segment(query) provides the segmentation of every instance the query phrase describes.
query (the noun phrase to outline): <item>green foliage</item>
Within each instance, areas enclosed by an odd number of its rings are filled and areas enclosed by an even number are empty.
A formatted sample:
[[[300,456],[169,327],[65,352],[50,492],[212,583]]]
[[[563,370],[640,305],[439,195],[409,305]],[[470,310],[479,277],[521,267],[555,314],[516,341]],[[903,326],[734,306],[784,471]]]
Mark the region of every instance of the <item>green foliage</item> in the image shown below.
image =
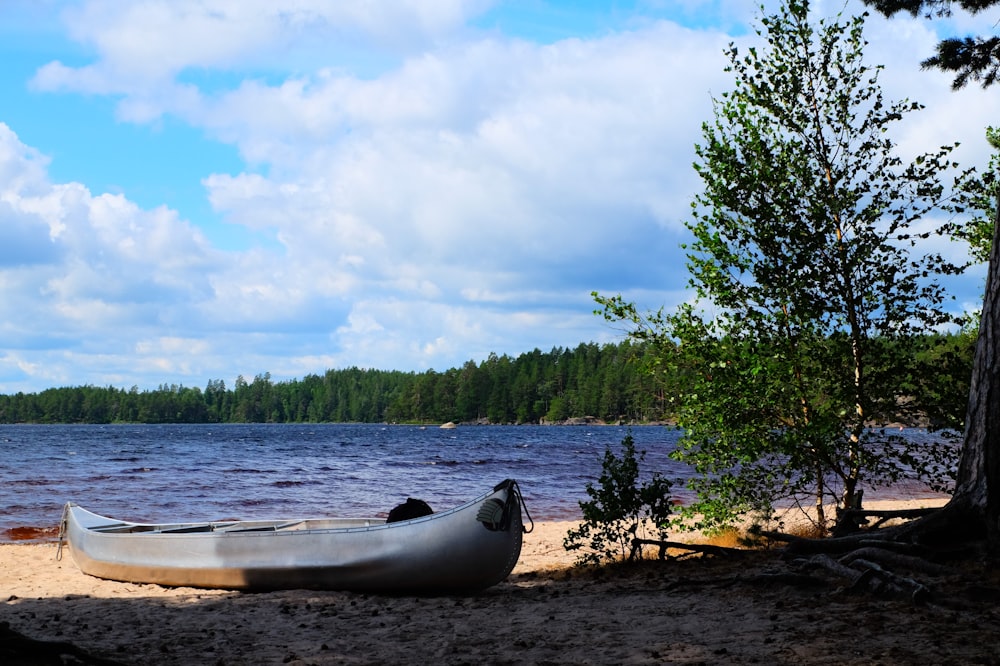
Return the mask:
[[[963,88],[970,80],[979,81],[984,89],[996,83],[1000,72],[1000,37],[965,36],[944,38],[938,43],[935,55],[921,62],[923,68],[934,68],[955,73],[953,89]],[[904,10],[914,16],[921,14],[928,19],[950,17],[955,5],[973,14],[1000,4],[1000,0],[863,0],[867,4],[888,16]]]
[[[686,430],[676,456],[699,471],[691,483],[700,500],[685,510],[700,515],[704,528],[726,523],[747,510],[767,514],[778,500],[813,498],[820,510],[825,502],[851,505],[861,484],[884,485],[899,479],[912,464],[928,474],[930,470],[902,439],[868,426],[913,414],[921,408],[903,388],[916,386],[919,343],[932,330],[955,321],[944,306],[948,297],[936,278],[963,270],[934,253],[921,253],[928,232],[913,227],[942,210],[958,212],[950,197],[969,177],[959,173],[950,191],[940,179],[958,166],[948,159],[951,145],[904,163],[895,153],[890,127],[921,105],[884,102],[878,83],[879,69],[864,65],[863,17],[809,24],[807,2],[790,0],[774,15],[761,19],[761,45],[742,53],[732,44],[727,51],[736,87],[716,100],[715,121],[705,123],[695,168],[705,187],[693,202],[688,266],[699,303],[645,317],[619,299],[600,299],[606,316],[633,323],[636,337],[660,346],[663,369],[673,375],[677,423]]]
[[[918,335],[953,320],[943,306],[947,295],[934,277],[962,270],[935,253],[919,253],[924,234],[912,231],[914,224],[935,211],[952,209],[940,177],[957,166],[947,159],[953,145],[918,157],[907,166],[896,156],[889,126],[922,107],[914,102],[886,103],[878,85],[878,70],[864,65],[863,17],[809,24],[807,2],[790,1],[775,15],[761,20],[767,48],[740,54],[734,45],[728,51],[736,87],[717,102],[715,123],[706,123],[695,166],[706,188],[695,200],[689,261],[693,287],[718,313],[709,321],[693,307],[681,308],[668,324],[682,351],[681,364],[691,381],[681,396],[678,420],[688,431],[678,455],[705,474],[694,483],[709,515],[720,515],[719,506],[766,511],[779,498],[797,497],[810,487],[818,507],[832,499],[849,506],[860,483],[887,484],[899,479],[914,458],[899,439],[867,427],[872,422],[888,422],[913,405],[901,401],[901,378],[911,375]]]
[[[963,224],[954,223],[951,227],[951,231],[954,238],[968,243],[973,260],[982,263],[988,262],[994,233],[994,222],[1000,200],[1000,130],[989,126],[986,130],[986,140],[994,149],[988,167],[980,177],[966,183],[964,190],[968,205],[977,215]]]
[[[628,340],[618,344],[580,344],[574,349],[557,347],[548,352],[537,350],[516,357],[492,355],[481,363],[468,362],[460,368],[419,373],[352,368],[329,370],[320,375],[310,374],[299,380],[276,382],[266,372],[248,381],[240,375],[229,389],[222,380],[210,380],[204,389],[165,384],[154,390],[125,389],[86,386],[48,389],[36,394],[0,395],[0,422],[87,423],[137,422],[152,423],[259,422],[469,422],[487,420],[492,423],[536,423],[543,419],[558,420],[570,417],[594,416],[608,421],[647,422],[666,418],[650,377],[642,371],[644,359],[652,353],[649,345]]]
[[[673,507],[668,480],[656,473],[647,481],[640,483],[639,463],[644,459],[644,452],[637,453],[632,435],[628,433],[621,443],[621,453],[618,457],[608,446],[602,464],[602,473],[596,486],[588,482],[586,491],[591,499],[579,503],[584,520],[577,529],[570,530],[564,540],[564,547],[569,551],[580,551],[577,564],[599,564],[603,561],[623,560],[633,555],[632,541],[636,538],[654,538],[665,541]]]
[[[906,415],[918,415],[931,431],[949,431],[961,433],[964,427],[972,374],[973,357],[978,336],[976,328],[967,326],[960,331],[946,334],[934,333],[915,339],[912,344],[916,355],[907,375],[900,377],[900,394],[909,397],[899,405]],[[900,420],[907,420],[905,414]]]

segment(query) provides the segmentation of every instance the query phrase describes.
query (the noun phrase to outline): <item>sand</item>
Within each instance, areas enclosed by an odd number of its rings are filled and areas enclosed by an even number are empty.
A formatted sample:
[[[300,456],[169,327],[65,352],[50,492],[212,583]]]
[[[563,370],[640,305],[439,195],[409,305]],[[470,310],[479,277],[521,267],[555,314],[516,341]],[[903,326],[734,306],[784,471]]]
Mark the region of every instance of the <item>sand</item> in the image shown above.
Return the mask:
[[[0,622],[33,639],[62,642],[48,662],[41,655],[27,660],[0,637],[0,663],[64,663],[57,653],[81,650],[69,663],[176,664],[786,664],[1000,664],[1000,573],[973,560],[951,575],[917,574],[933,593],[929,604],[842,589],[843,582],[817,572],[810,580],[792,577],[794,570],[773,551],[751,552],[738,557],[659,561],[594,570],[572,568],[573,556],[562,548],[562,539],[572,523],[548,522],[527,535],[519,564],[506,582],[473,595],[417,598],[300,590],[264,593],[165,588],[100,580],[80,573],[69,555],[57,562],[55,544],[2,544],[0,552]]]

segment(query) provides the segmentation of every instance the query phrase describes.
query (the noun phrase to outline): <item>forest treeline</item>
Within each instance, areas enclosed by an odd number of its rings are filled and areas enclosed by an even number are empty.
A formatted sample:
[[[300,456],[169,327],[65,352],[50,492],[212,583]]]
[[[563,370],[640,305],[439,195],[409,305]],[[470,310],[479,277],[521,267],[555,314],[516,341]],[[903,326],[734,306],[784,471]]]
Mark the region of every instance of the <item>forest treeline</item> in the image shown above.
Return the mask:
[[[650,351],[647,344],[626,341],[616,344],[584,343],[573,349],[557,347],[546,353],[537,349],[516,357],[492,354],[486,360],[443,371],[409,372],[351,368],[326,371],[323,375],[310,374],[301,379],[274,382],[268,372],[247,380],[240,375],[231,387],[222,380],[210,380],[204,388],[164,384],[154,390],[88,386],[53,388],[37,393],[0,396],[0,423],[119,423],[382,422],[439,423],[448,422],[534,423],[586,416],[642,423],[662,419],[667,411],[663,394],[654,387],[654,378],[644,370]]]
[[[590,416],[609,422],[642,423],[672,420],[671,384],[678,379],[667,354],[647,342],[627,340],[616,344],[583,343],[573,349],[557,347],[545,353],[537,349],[515,357],[491,354],[486,360],[443,371],[409,372],[352,368],[332,370],[289,381],[273,382],[268,372],[249,380],[239,376],[231,388],[222,380],[209,380],[205,388],[165,385],[149,390],[88,386],[53,388],[39,392],[0,395],[0,423],[233,423],[360,422],[417,423],[472,422],[500,424],[555,422]],[[911,405],[913,397],[938,423],[950,425],[963,416],[972,356],[972,341],[967,334],[927,336],[918,347],[922,371],[900,381]]]

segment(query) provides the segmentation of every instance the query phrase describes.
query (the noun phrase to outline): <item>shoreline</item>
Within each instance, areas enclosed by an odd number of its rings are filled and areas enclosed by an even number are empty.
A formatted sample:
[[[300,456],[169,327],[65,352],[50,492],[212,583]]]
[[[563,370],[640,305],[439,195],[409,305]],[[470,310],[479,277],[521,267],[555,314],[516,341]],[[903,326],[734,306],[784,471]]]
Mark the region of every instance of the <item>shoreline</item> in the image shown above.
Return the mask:
[[[59,536],[58,520],[45,525],[22,525],[0,530],[0,545],[34,545],[57,544]],[[883,509],[914,508],[921,506],[941,506],[950,499],[950,495],[938,493],[929,490],[905,498],[895,497],[885,498],[875,494],[864,502],[865,508],[875,510]],[[554,524],[577,525],[583,520],[580,516],[571,517],[559,516],[535,519],[536,524]],[[787,507],[778,511],[782,516],[798,512],[811,512],[815,509],[811,507],[804,510],[796,507]],[[833,516],[833,506],[827,506],[828,515]]]
[[[249,593],[114,582],[83,575],[68,552],[56,562],[57,544],[0,543],[0,623],[31,639],[65,643],[108,664],[277,664],[492,663],[609,664],[782,663],[835,665],[844,663],[935,664],[991,663],[1000,646],[1000,634],[983,630],[1000,624],[1000,610],[982,600],[945,613],[902,601],[843,592],[840,582],[806,584],[775,577],[791,572],[774,551],[749,551],[739,556],[644,562],[596,569],[572,567],[575,556],[562,548],[562,539],[576,521],[539,521],[525,537],[520,559],[508,580],[474,594],[417,597],[303,590]],[[969,576],[979,590],[1000,590],[1000,572],[988,570]],[[881,510],[933,505],[931,501],[879,504]],[[956,586],[955,577],[930,580],[931,587]],[[0,661],[10,654],[0,642]]]
[[[17,595],[27,591],[19,586],[27,583],[36,593],[60,595],[64,585],[69,589],[85,581],[93,583],[99,591],[128,584],[100,580],[80,573],[68,552],[59,563],[55,561],[55,554],[58,549],[58,528],[54,526],[53,538],[43,541],[0,541],[0,590]],[[525,534],[519,559],[511,575],[527,574],[568,569],[573,566],[576,555],[563,549],[563,539],[568,531],[580,525],[582,520],[535,520],[533,530]],[[873,510],[896,510],[944,506],[948,498],[943,496],[904,500],[875,500],[866,503],[866,508]],[[778,513],[788,530],[808,524],[812,508],[804,510],[792,507]],[[703,534],[694,531],[671,533],[671,540],[696,543],[708,540]],[[53,568],[46,566],[43,554],[51,550]],[[38,569],[26,565],[30,563],[39,565]],[[47,580],[49,573],[57,580]]]
[[[81,573],[75,566],[68,545],[62,559],[57,562],[58,538],[42,542],[0,542],[0,590],[15,597],[48,598],[76,594],[120,596],[135,588],[144,588],[146,592],[158,590],[168,597],[172,594],[170,589],[154,585],[123,583],[98,579]],[[519,559],[511,574],[532,576],[542,573],[563,572],[573,568],[577,554],[564,550],[563,540],[567,532],[581,524],[580,520],[536,520],[532,531],[525,534]],[[867,503],[867,508],[874,510],[896,510],[943,506],[947,498],[928,498],[902,501],[873,501]],[[787,529],[792,530],[808,524],[810,512],[790,507],[778,515]],[[710,541],[703,534],[694,531],[672,533],[670,539],[682,542],[695,543]],[[230,591],[198,590],[198,594],[235,594]]]
[[[342,427],[242,426],[145,427],[37,426],[50,429],[33,435],[30,426],[9,430],[6,445],[11,476],[0,491],[0,543],[54,539],[65,501],[75,501],[103,515],[139,522],[197,521],[226,518],[259,519],[341,516],[381,516],[407,496],[420,497],[439,510],[459,504],[507,476],[519,478],[531,514],[543,520],[580,519],[579,502],[588,500],[585,483],[599,483],[603,450],[616,447],[627,428],[612,426],[488,426],[419,432],[409,427]],[[669,457],[679,432],[655,424],[632,428],[637,448],[648,453],[641,466],[645,475],[656,470],[671,480],[673,500],[688,505],[694,498],[687,486],[694,469]],[[900,481],[887,498],[900,499],[923,496],[921,484]],[[905,435],[915,442],[931,442],[921,430]],[[880,499],[883,494],[866,490],[866,499]]]

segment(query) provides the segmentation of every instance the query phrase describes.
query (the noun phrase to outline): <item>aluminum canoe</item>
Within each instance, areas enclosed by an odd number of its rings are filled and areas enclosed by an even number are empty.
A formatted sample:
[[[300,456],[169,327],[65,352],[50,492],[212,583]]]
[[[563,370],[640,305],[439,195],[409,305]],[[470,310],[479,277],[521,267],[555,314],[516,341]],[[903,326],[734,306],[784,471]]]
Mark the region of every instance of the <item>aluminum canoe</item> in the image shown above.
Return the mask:
[[[121,521],[95,514],[71,502],[66,504],[61,527],[60,552],[65,543],[82,573],[113,580],[164,585],[250,590],[311,589],[437,593],[483,589],[505,580],[519,558],[524,530],[521,515],[523,501],[515,480],[505,480],[490,491],[458,507],[414,519],[389,523],[380,518],[314,518],[310,519],[151,524]]]

